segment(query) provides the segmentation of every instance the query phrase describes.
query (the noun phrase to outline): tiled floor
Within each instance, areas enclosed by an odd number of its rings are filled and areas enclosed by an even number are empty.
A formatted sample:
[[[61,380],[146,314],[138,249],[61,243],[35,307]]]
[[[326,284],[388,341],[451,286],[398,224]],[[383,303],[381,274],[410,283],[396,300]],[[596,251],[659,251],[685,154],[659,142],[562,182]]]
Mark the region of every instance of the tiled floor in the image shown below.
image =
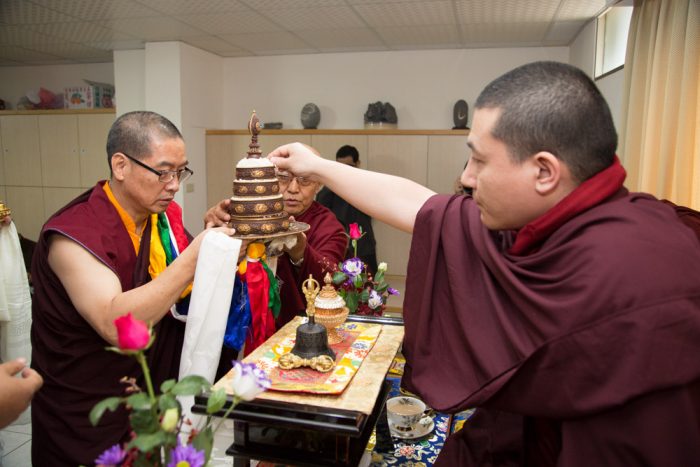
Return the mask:
[[[4,446],[0,460],[0,467],[31,467],[31,423],[20,425],[11,425],[0,431],[0,444]],[[227,419],[222,425],[215,436],[215,443],[210,464],[214,467],[225,467],[233,465],[233,459],[226,455],[225,451],[232,442],[233,423]]]
[[[0,441],[4,446],[0,460],[0,466],[5,467],[31,467],[31,423],[22,425],[11,425],[0,431]]]

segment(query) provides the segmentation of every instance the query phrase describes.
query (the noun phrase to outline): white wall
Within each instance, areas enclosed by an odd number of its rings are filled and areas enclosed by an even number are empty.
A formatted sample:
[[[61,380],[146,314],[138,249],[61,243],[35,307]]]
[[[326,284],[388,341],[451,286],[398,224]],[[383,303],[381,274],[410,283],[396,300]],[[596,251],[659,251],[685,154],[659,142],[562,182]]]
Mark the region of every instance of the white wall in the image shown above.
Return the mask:
[[[570,63],[582,69],[593,79],[595,64],[596,38],[596,21],[592,20],[584,27],[570,47]],[[624,81],[624,68],[595,81],[597,86],[607,101],[620,139],[621,124],[622,116],[622,101]],[[620,154],[621,159],[624,160],[622,154]]]
[[[116,112],[117,116],[133,111],[142,110],[145,108],[145,49],[135,50],[114,51],[113,55],[114,59],[114,77],[115,89],[119,89],[119,97],[116,101]]]
[[[182,43],[180,48],[182,115],[182,124],[181,128],[186,144],[189,165],[194,171],[194,175],[181,189],[184,199],[184,221],[189,231],[194,234],[201,231],[203,214],[207,209],[206,156],[206,129],[221,127],[224,103],[222,98],[223,80],[222,71],[223,58]]]
[[[240,129],[246,127],[251,112],[254,108],[263,122],[282,121],[285,128],[301,128],[300,113],[305,103],[314,102],[321,110],[320,128],[355,129],[364,127],[363,117],[369,102],[388,101],[397,109],[399,129],[450,129],[453,125],[452,114],[454,102],[464,98],[470,106],[470,123],[473,103],[484,86],[501,74],[524,63],[539,60],[569,61],[569,47],[549,47],[544,48],[521,48],[412,51],[322,54],[287,56],[231,58],[224,59],[223,68],[224,105],[223,126],[228,129]]]
[[[570,47],[570,64],[576,66],[584,71],[592,78],[594,74],[595,62],[596,30],[596,21],[593,20],[586,24],[586,25],[572,43]]]
[[[15,109],[20,97],[26,95],[27,91],[43,87],[57,94],[62,93],[65,87],[84,85],[83,79],[105,83],[114,84],[114,65],[110,63],[97,63],[95,64],[36,66],[0,67],[0,98],[9,104],[8,108]],[[120,99],[117,94],[116,99]]]
[[[618,135],[618,141],[621,137],[622,126],[621,128],[623,110],[622,103],[624,88],[624,68],[621,69],[602,78],[596,81],[597,86],[607,101],[610,108],[613,119]],[[622,153],[618,155],[624,161]]]

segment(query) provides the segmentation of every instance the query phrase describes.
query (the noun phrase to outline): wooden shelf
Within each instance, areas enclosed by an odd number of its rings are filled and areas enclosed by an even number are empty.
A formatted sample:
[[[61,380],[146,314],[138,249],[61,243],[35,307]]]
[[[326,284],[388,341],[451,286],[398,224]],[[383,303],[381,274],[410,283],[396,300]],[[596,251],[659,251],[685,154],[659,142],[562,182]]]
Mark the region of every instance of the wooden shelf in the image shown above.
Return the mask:
[[[459,130],[412,130],[390,129],[317,129],[313,130],[299,129],[281,129],[277,130],[269,129],[263,129],[260,134],[263,135],[447,135],[451,136],[458,135],[469,135],[469,129]],[[248,129],[219,130],[211,129],[206,131],[206,135],[250,135]]]
[[[23,110],[0,110],[0,116],[11,115],[63,115],[86,114],[114,114],[117,110],[113,108],[96,108],[94,109],[53,109]]]

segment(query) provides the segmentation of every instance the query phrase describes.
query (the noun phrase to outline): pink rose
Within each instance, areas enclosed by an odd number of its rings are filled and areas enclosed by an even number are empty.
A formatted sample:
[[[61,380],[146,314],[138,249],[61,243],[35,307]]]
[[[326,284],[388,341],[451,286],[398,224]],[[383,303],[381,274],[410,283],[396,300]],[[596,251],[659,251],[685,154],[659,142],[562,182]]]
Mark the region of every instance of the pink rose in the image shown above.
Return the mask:
[[[356,240],[361,238],[362,234],[361,230],[357,223],[353,223],[349,225],[349,235],[351,239]]]
[[[144,350],[148,345],[151,337],[149,327],[143,322],[134,318],[130,313],[118,318],[114,321],[117,330],[118,340],[118,345],[121,350]]]

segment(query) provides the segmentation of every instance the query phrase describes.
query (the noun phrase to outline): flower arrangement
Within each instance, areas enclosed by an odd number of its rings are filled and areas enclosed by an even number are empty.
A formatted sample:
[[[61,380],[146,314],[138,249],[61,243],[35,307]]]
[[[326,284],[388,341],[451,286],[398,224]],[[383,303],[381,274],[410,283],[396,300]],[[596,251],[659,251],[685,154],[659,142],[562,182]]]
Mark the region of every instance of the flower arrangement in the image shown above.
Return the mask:
[[[389,295],[399,295],[398,291],[385,282],[384,276],[388,265],[384,262],[379,263],[376,274],[372,275],[368,273],[367,266],[357,255],[357,243],[365,234],[357,223],[353,223],[349,225],[349,231],[347,235],[350,239],[353,250],[353,257],[338,264],[337,269],[333,275],[333,283],[338,286],[338,293],[344,299],[351,314],[382,316]]]
[[[160,395],[155,394],[148,365],[144,353],[154,342],[155,337],[149,325],[136,319],[130,313],[114,320],[118,337],[118,347],[107,347],[111,351],[136,358],[143,371],[146,388],[146,393],[137,386],[134,379],[128,379],[130,396],[122,397],[110,397],[96,404],[90,412],[90,422],[96,426],[106,410],[115,411],[122,403],[130,410],[131,438],[124,446],[114,445],[103,452],[95,461],[96,465],[105,467],[126,466],[201,467],[207,465],[210,459],[215,431],[238,402],[251,400],[270,386],[270,381],[264,373],[253,364],[244,364],[234,360],[233,402],[217,425],[213,428],[213,415],[221,410],[226,402],[226,389],[222,388],[212,392],[207,403],[207,416],[203,427],[198,430],[193,428],[186,434],[182,429],[190,423],[182,416],[182,407],[176,396],[196,395],[211,390],[211,384],[202,376],[190,375],[178,381],[172,379],[161,383]]]

